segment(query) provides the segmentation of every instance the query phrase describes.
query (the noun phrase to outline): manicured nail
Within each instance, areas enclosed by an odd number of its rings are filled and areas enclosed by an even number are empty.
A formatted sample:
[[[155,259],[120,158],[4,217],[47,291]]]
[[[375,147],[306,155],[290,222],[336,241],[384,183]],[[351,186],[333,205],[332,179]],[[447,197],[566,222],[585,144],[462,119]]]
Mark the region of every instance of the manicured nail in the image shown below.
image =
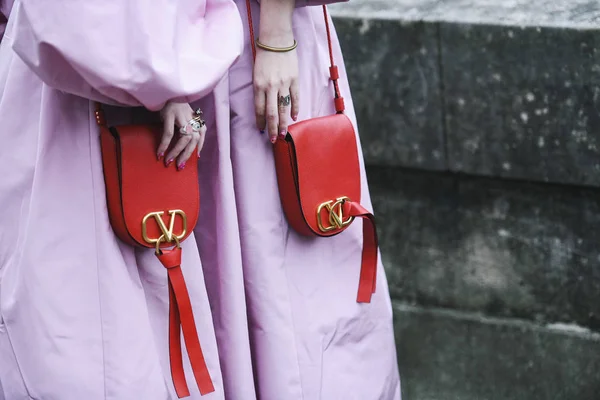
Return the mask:
[[[157,159],[160,161],[164,156],[164,152],[162,152],[157,155]]]
[[[264,134],[265,132],[265,130],[260,130],[260,134]]]
[[[272,136],[271,141],[273,144],[275,143],[277,139],[274,137],[273,138]]]
[[[298,116],[297,115],[293,115],[292,118],[294,121],[297,121]]]
[[[165,164],[167,167],[175,160],[172,158],[168,160],[167,160]]]
[[[186,164],[186,162],[182,162],[178,164],[178,167],[177,165],[178,170],[183,170],[185,168]]]
[[[285,129],[281,129],[279,134],[281,135],[279,136],[285,137],[286,133],[286,130]]]

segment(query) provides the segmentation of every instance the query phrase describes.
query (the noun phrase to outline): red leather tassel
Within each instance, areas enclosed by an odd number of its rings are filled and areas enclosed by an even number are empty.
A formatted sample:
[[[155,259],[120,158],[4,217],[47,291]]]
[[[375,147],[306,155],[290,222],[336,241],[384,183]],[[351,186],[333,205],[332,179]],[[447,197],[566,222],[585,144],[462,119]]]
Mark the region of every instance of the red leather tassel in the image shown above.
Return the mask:
[[[180,328],[182,329],[187,351],[194,376],[201,394],[205,395],[215,390],[207,367],[199,341],[190,299],[181,268],[181,247],[170,250],[163,250],[157,257],[168,271],[169,294],[169,337],[170,363],[174,386],[179,399],[190,395],[185,376],[183,365]]]

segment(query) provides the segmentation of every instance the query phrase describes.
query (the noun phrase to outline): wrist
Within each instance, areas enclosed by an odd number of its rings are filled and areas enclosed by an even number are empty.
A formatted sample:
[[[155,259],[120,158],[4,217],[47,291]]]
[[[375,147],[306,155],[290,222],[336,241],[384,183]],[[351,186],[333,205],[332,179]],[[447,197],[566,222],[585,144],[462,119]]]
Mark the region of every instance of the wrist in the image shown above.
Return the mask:
[[[293,34],[265,34],[261,33],[257,39],[261,44],[272,47],[279,48],[286,48],[294,45],[294,38]]]
[[[275,47],[287,47],[293,45],[294,41],[294,36],[292,26],[292,17],[295,6],[295,0],[261,0],[259,32],[258,33],[259,40],[264,44]]]

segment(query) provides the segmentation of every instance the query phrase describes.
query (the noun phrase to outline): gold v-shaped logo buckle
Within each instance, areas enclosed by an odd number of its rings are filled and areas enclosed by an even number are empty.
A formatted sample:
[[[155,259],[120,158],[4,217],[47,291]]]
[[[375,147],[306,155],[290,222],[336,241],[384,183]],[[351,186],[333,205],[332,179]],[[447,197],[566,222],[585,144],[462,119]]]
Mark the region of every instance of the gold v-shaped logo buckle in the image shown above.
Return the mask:
[[[354,217],[344,215],[344,211],[343,206],[345,202],[350,201],[348,197],[344,196],[336,199],[325,202],[319,205],[317,209],[317,221],[319,229],[323,232],[329,232],[337,229],[341,229],[351,223],[354,219]],[[324,222],[324,213],[327,217]],[[324,208],[328,212],[323,212]]]
[[[181,210],[170,210],[169,212],[170,216],[169,227],[166,226],[162,217],[165,213],[163,211],[150,213],[145,216],[142,221],[142,236],[145,241],[150,244],[158,244],[162,242],[168,243],[176,241],[177,243],[184,238],[187,232],[187,215]],[[150,219],[154,219],[162,234],[156,238],[152,238],[148,236],[148,231],[147,226]],[[183,225],[182,231],[177,234],[174,231],[174,224],[177,217],[181,218]]]

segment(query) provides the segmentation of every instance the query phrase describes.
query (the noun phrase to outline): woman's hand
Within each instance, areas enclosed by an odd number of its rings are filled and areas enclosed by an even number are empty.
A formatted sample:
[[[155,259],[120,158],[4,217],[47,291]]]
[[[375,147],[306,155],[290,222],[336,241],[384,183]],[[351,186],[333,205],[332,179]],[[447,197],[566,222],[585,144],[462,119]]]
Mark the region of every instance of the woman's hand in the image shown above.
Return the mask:
[[[282,53],[269,51],[257,48],[254,70],[254,85],[256,117],[258,129],[262,131],[268,129],[270,139],[274,144],[278,133],[283,136],[287,133],[288,115],[296,121],[299,111],[298,68],[298,60],[296,50]],[[260,27],[258,40],[265,45],[280,48],[289,47],[295,42],[292,30],[292,14],[295,7],[295,0],[261,0],[261,6]]]
[[[255,102],[257,126],[262,132],[267,127],[271,142],[275,142],[278,133],[283,136],[287,134],[288,116],[296,121],[299,110],[298,75],[298,62],[297,55],[295,50],[285,53],[278,53],[257,49],[257,53],[254,71],[254,84]]]
[[[164,124],[164,129],[162,139],[157,151],[157,157],[160,159],[164,157],[166,166],[169,166],[172,162],[176,160],[179,171],[184,168],[187,161],[195,150],[197,149],[199,155],[204,143],[206,132],[206,127],[204,123],[197,131],[190,124],[195,115],[191,107],[186,103],[176,103],[168,102],[161,111],[160,114]],[[165,153],[171,146],[171,148],[165,158]],[[174,134],[177,130],[177,135]]]

